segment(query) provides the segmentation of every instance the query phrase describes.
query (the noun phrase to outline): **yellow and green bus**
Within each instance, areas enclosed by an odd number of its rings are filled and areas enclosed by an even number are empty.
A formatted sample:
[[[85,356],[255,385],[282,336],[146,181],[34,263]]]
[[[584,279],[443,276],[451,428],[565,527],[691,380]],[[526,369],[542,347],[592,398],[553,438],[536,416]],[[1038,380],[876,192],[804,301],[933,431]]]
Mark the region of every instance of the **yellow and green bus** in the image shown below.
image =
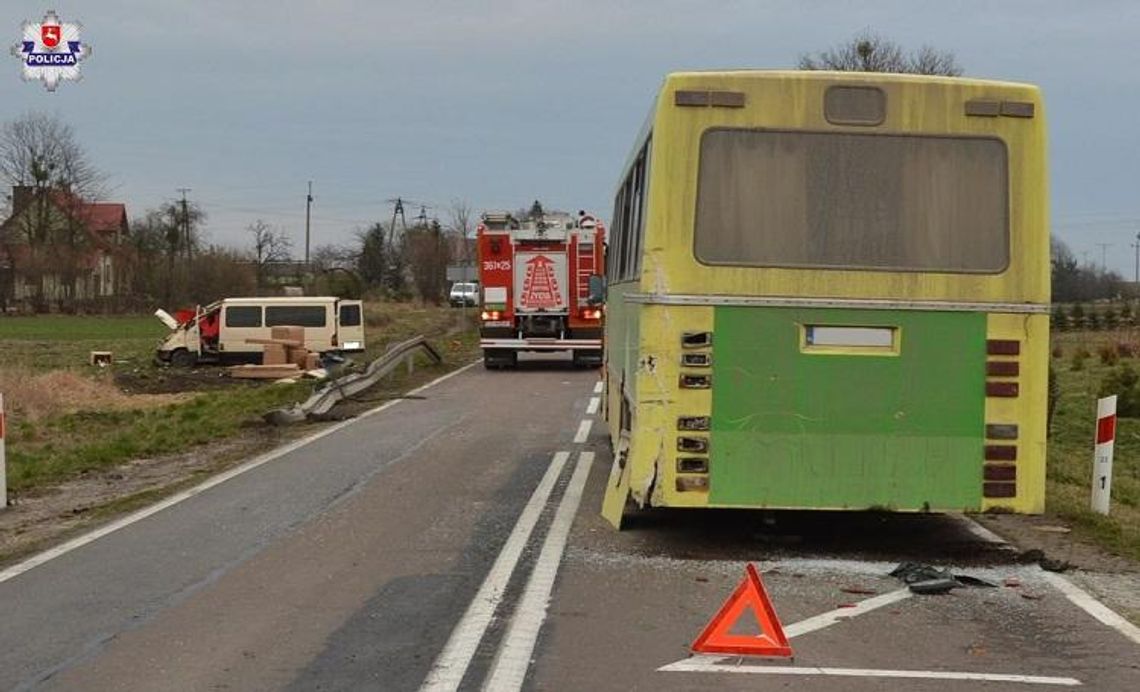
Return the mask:
[[[1044,506],[1049,304],[1049,245],[1045,127],[1039,90],[1027,84],[917,75],[791,71],[678,72],[667,76],[619,180],[608,248],[605,411],[615,454],[602,513],[617,527],[630,499],[639,506],[846,510],[1042,512]]]

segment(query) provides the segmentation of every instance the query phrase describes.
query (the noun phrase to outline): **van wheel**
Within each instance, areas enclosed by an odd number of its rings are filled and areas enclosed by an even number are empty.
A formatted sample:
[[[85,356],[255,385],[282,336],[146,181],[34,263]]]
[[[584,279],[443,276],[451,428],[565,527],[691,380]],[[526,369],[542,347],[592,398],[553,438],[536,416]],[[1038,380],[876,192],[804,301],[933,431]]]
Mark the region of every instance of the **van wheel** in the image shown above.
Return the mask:
[[[197,355],[184,348],[179,348],[171,353],[170,362],[172,366],[180,368],[190,368],[195,366],[197,362]]]

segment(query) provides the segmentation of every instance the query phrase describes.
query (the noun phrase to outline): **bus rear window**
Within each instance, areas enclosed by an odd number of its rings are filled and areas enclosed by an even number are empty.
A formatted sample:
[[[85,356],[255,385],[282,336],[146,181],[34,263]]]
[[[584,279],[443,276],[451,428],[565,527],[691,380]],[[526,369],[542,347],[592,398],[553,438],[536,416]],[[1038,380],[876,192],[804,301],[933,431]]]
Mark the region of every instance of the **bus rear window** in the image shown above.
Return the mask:
[[[991,138],[942,137],[717,129],[706,132],[702,139],[694,246],[696,258],[706,264],[974,273],[1000,273],[1009,263],[1008,174],[1007,151],[1002,141]]]
[[[267,327],[277,326],[326,327],[326,308],[322,306],[290,306],[267,306],[265,310]]]
[[[226,306],[224,319],[226,327],[247,328],[257,328],[261,327],[261,307],[257,306]]]

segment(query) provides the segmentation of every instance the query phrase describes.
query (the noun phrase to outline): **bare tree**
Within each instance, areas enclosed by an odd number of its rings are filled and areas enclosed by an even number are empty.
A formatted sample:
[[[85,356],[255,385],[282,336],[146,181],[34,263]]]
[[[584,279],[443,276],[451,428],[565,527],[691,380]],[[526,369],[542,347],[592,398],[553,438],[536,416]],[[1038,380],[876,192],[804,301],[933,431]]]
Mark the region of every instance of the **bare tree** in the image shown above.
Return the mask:
[[[259,291],[265,288],[269,267],[273,263],[288,261],[292,244],[290,240],[281,229],[277,229],[262,220],[258,219],[247,227],[247,231],[252,235],[252,242],[251,255],[255,265],[257,287]]]
[[[331,244],[323,244],[314,248],[311,254],[310,262],[312,266],[312,271],[319,273],[342,269],[351,270],[355,268],[358,253],[353,248]]]
[[[417,226],[406,234],[408,258],[417,290],[423,300],[438,304],[443,301],[446,284],[446,270],[450,254],[442,228],[437,220],[426,226]]]
[[[471,249],[470,237],[472,230],[472,210],[470,204],[465,200],[455,199],[452,203],[450,209],[450,216],[451,230],[459,239],[459,260],[463,262],[465,267],[471,265],[473,259]]]
[[[938,50],[927,45],[908,54],[899,44],[866,29],[847,43],[813,54],[802,54],[798,63],[799,69],[896,73],[911,73],[952,76],[958,76],[963,73],[952,52]]]
[[[940,51],[928,45],[924,45],[919,50],[912,54],[910,61],[911,71],[918,74],[954,76],[962,75],[962,69],[957,63],[953,54],[947,51]]]
[[[13,189],[10,203],[11,221],[3,227],[0,242],[4,249],[11,280],[6,282],[14,292],[16,275],[20,275],[31,287],[36,310],[46,308],[46,279],[54,273],[64,290],[73,295],[77,266],[91,240],[82,210],[86,208],[83,203],[100,199],[106,195],[106,176],[91,163],[70,126],[53,116],[33,112],[7,122],[0,129],[0,180]]]

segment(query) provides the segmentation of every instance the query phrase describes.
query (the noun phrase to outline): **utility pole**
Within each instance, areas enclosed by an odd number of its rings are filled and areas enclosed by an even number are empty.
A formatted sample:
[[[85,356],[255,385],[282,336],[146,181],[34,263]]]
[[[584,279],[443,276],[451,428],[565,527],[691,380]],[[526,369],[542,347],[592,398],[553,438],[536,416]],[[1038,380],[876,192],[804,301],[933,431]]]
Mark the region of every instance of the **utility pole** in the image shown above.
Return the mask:
[[[406,220],[402,198],[398,197],[390,201],[394,202],[394,207],[392,219],[389,231],[388,244],[388,248],[392,247],[394,241],[396,216],[400,217],[403,229],[406,233]]]
[[[1131,244],[1135,251],[1135,264],[1134,283],[1140,286],[1140,232],[1138,232],[1136,238],[1137,242]]]
[[[1102,272],[1106,271],[1106,262],[1107,248],[1111,246],[1111,243],[1096,243],[1101,248],[1102,252],[1102,263],[1101,268]]]
[[[312,195],[312,181],[308,181],[308,191],[306,201],[305,234],[305,268],[307,272],[310,268],[310,224],[311,206],[314,199]]]

